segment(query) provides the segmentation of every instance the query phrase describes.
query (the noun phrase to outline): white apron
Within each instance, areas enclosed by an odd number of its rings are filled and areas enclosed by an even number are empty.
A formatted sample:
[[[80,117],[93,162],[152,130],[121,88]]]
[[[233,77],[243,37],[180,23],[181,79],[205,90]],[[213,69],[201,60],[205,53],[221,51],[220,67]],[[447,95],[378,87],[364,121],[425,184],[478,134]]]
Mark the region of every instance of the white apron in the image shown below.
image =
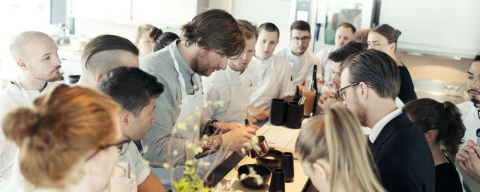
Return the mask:
[[[174,62],[175,69],[178,74],[178,80],[180,84],[182,95],[181,110],[173,129],[177,131],[172,136],[183,139],[187,139],[190,141],[197,141],[200,135],[199,130],[193,131],[193,127],[191,125],[195,124],[198,126],[200,125],[201,115],[203,108],[204,99],[201,86],[193,95],[188,95],[186,91],[184,78],[181,72],[180,73],[179,65],[175,57],[174,51],[171,45],[169,48],[170,54]],[[171,179],[171,170],[169,169],[153,167],[149,167],[162,182],[167,189],[174,186]],[[176,180],[182,178],[184,167],[180,166],[173,168],[175,172]],[[196,85],[200,85],[200,78],[198,74],[194,74],[192,77]],[[184,122],[186,126],[186,130],[181,130],[176,127]]]
[[[239,123],[244,124],[244,119],[246,118],[247,108],[250,102],[250,99],[252,95],[253,89],[253,82],[248,76],[248,74],[244,74],[239,76],[241,85],[240,87],[234,87],[234,80],[233,82],[229,70],[227,70],[226,73],[227,78],[230,83],[231,91],[230,103],[227,109],[226,113],[221,121],[227,123]],[[246,71],[243,72],[246,73]]]

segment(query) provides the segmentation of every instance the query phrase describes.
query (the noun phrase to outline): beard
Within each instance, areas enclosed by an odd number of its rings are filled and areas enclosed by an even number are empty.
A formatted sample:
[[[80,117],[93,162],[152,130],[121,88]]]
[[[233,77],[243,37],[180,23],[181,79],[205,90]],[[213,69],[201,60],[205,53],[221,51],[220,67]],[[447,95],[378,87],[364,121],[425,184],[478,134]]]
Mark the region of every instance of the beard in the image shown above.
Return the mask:
[[[59,70],[61,68],[60,66],[50,71],[50,73],[44,75],[42,74],[34,73],[30,70],[29,74],[36,79],[45,81],[49,82],[53,82],[57,81],[61,79],[62,75]]]
[[[354,107],[354,111],[353,111],[357,116],[362,126],[367,126],[366,123],[367,119],[366,116],[366,112],[365,107],[361,106],[359,100],[359,99],[357,95],[354,96],[354,101],[353,103]]]
[[[206,52],[198,51],[195,56],[192,60],[192,70],[199,74],[199,75],[208,77],[209,76],[210,76],[212,72],[208,72],[212,70],[211,69],[209,66],[207,59],[206,61],[207,53],[208,52]]]

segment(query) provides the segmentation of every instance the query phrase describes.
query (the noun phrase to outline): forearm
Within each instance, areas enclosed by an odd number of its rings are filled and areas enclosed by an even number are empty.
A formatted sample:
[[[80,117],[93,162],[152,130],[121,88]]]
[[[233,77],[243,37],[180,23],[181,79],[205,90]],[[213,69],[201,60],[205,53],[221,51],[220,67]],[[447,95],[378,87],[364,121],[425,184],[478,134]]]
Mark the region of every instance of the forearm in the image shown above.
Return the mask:
[[[196,155],[195,157],[198,159],[214,153],[215,153],[220,150],[223,144],[223,140],[222,135],[217,134],[206,138],[207,139],[201,139],[197,142],[197,146],[202,149],[202,152]]]
[[[175,138],[167,129],[154,123],[151,129],[145,136],[143,142],[144,148],[148,149],[145,155],[146,159],[150,161],[150,165],[156,167],[162,167],[164,163],[168,163],[170,166],[174,166],[183,165],[186,159],[186,144],[190,140],[186,139]]]

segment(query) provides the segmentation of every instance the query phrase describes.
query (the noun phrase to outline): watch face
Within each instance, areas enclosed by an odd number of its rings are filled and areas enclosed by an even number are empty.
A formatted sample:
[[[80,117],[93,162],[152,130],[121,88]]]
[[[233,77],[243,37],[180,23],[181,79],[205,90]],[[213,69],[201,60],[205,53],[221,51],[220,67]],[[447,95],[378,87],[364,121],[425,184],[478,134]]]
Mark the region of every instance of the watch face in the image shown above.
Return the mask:
[[[480,110],[477,110],[478,117],[480,120]]]

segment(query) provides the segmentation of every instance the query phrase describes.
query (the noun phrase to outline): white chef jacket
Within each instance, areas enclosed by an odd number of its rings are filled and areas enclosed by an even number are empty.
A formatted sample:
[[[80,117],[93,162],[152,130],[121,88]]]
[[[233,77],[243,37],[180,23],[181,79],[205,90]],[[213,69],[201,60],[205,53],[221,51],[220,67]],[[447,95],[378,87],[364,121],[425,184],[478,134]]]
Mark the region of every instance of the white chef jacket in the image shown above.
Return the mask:
[[[0,95],[0,122],[3,122],[3,119],[7,113],[19,107],[28,107],[32,105],[34,100],[40,95],[40,91],[36,90],[27,90],[19,86],[18,79],[16,83],[10,82]],[[13,172],[13,166],[15,161],[19,161],[15,157],[18,150],[17,145],[6,138],[0,123],[0,143],[0,190],[10,184],[10,180]],[[55,83],[47,83],[47,85],[43,91],[47,90],[52,87]]]
[[[273,56],[263,61],[255,57],[251,58],[259,65],[253,63],[248,67],[257,72],[258,76],[258,86],[256,90],[254,90],[250,103],[252,106],[264,110],[269,109],[271,103],[271,99],[276,98],[283,98],[290,95],[294,95],[293,85],[291,81],[291,70],[288,61],[284,60],[277,56],[273,55]]]
[[[275,54],[279,57],[288,61],[290,65],[291,69],[292,77],[292,82],[294,86],[300,85],[304,83],[306,79],[311,80],[313,73],[313,66],[317,64],[317,71],[316,78],[319,79],[323,77],[322,67],[320,64],[319,58],[312,52],[310,50],[306,50],[305,53],[299,56],[293,54],[290,46]]]
[[[317,57],[319,58],[321,66],[321,68],[323,72],[323,79],[325,82],[326,83],[330,83],[332,80],[333,76],[331,71],[334,62],[329,59],[328,58],[329,54],[337,49],[335,48],[337,47],[329,47],[331,48],[326,48],[321,50],[317,53]]]
[[[480,122],[479,113],[480,109],[475,107],[474,106],[473,102],[469,101],[466,101],[466,102],[458,104],[457,106],[462,114],[462,120],[466,129],[466,130],[465,134],[463,138],[464,142],[459,148],[463,148],[468,140],[473,140],[475,143],[477,140],[476,131],[480,126]]]
[[[248,68],[242,72],[234,71],[228,64],[226,70],[216,71],[210,77],[203,79],[203,85],[205,96],[205,101],[209,105],[203,110],[203,115],[211,119],[215,119],[221,122],[228,123],[243,123],[246,116],[247,110],[253,91],[257,86],[257,78],[258,80],[257,72],[252,70],[252,68]],[[236,114],[243,113],[243,116],[237,115],[224,116],[227,114]],[[257,64],[252,60],[248,65]],[[224,102],[218,106],[219,101]]]

